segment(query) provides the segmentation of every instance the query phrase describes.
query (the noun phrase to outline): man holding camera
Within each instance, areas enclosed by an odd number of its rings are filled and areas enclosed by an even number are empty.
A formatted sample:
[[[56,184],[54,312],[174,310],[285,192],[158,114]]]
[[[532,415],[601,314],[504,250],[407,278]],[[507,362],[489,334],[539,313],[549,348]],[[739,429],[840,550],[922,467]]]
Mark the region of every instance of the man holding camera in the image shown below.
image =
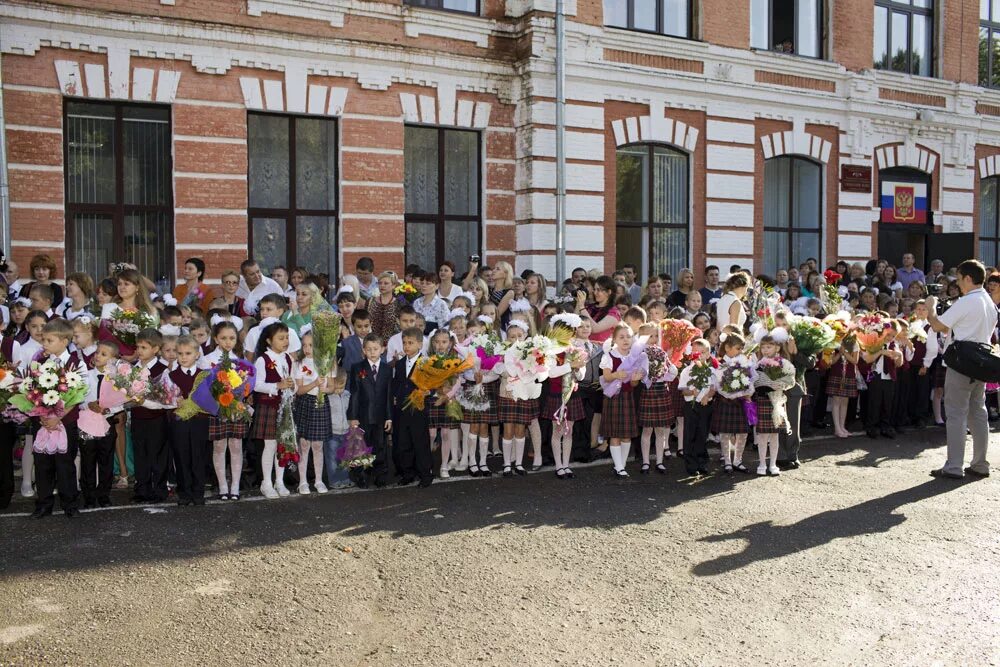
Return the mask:
[[[978,477],[986,477],[990,474],[987,454],[989,433],[987,409],[985,403],[985,383],[968,377],[948,368],[945,381],[944,405],[947,413],[947,460],[944,466],[931,472],[933,477],[959,479],[966,473]],[[937,315],[937,296],[927,298],[928,321],[935,332],[951,335],[952,341],[969,341],[989,344],[998,320],[997,308],[984,288],[986,273],[984,265],[976,260],[967,260],[958,265],[958,281],[962,294],[944,314]],[[967,427],[973,437],[973,457],[969,467],[963,468]]]

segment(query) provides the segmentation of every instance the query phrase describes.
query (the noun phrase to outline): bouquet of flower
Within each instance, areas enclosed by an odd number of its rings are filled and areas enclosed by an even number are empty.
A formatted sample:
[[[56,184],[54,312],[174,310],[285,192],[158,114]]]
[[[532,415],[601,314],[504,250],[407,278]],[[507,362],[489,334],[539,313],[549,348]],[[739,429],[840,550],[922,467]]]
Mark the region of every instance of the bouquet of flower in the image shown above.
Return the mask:
[[[0,364],[0,411],[4,410],[7,406],[11,397],[15,394],[15,386],[19,380],[14,368],[6,363]]]
[[[548,378],[555,365],[556,354],[562,350],[547,336],[537,335],[536,336],[511,344],[503,355],[503,366],[506,377],[506,386],[515,400],[531,400],[540,397],[542,386],[541,382]]]
[[[855,337],[861,349],[870,354],[874,354],[883,348],[886,343],[890,341],[895,334],[891,319],[886,318],[876,312],[864,314],[855,320],[852,329]]]
[[[277,420],[277,447],[275,455],[279,466],[286,467],[299,462],[298,441],[294,419],[294,390],[286,389],[281,391]]]
[[[189,289],[184,298],[181,305],[197,310],[201,302],[205,297],[204,286],[200,283],[193,290]]]
[[[678,371],[676,367],[667,356],[667,353],[661,348],[647,345],[645,350],[648,361],[648,371],[646,376],[643,381],[647,388],[658,382],[670,383],[678,376]]]
[[[582,324],[582,320],[580,316],[573,313],[560,313],[553,316],[550,320],[547,335],[558,345],[565,346],[569,345],[575,334],[577,328]]]
[[[672,365],[677,366],[689,344],[702,335],[701,330],[685,319],[665,319],[660,322],[660,347],[667,355],[666,359]]]
[[[817,318],[806,316],[794,316],[789,319],[789,332],[793,338],[799,353],[809,356],[814,356],[833,345],[835,338],[834,330],[827,324]]]
[[[471,354],[463,359],[454,354],[444,355],[436,354],[420,358],[414,366],[410,379],[416,388],[409,394],[403,408],[421,411],[425,408],[425,399],[433,391],[447,387],[446,393],[454,386],[455,380],[461,373],[474,368],[475,364]]]
[[[157,323],[155,318],[146,312],[134,309],[125,309],[117,308],[111,320],[102,320],[98,333],[99,339],[112,341],[116,343],[122,356],[129,356],[135,353],[136,339],[139,332],[147,328],[155,328]]]
[[[570,368],[561,378],[561,404],[558,410],[553,415],[554,426],[560,434],[567,434],[571,426],[571,422],[566,421],[567,406],[578,385],[575,370],[585,365],[589,358],[589,353],[585,347],[570,345],[563,354],[563,363]]]
[[[825,281],[817,295],[827,313],[833,313],[841,309],[843,299],[842,288],[838,285],[844,276],[834,271],[828,269],[823,274]]]
[[[850,316],[845,312],[842,311],[828,315],[823,321],[834,331],[834,339],[831,345],[822,351],[821,362],[828,368],[832,363],[832,358],[835,351],[840,349],[845,339],[851,332]]]
[[[421,296],[420,292],[410,283],[406,282],[402,282],[393,289],[393,293],[401,303],[411,304]]]
[[[364,437],[365,433],[362,429],[355,427],[349,430],[343,444],[335,451],[338,464],[341,468],[347,470],[372,468],[376,459],[372,448],[367,445]]]
[[[66,369],[57,359],[51,359],[43,363],[32,362],[19,387],[18,392],[9,399],[10,404],[22,412],[32,417],[56,417],[61,418],[73,407],[84,401],[88,390],[86,381],[78,371]],[[57,430],[40,429],[34,439],[33,452],[47,454],[66,453],[68,449],[67,433],[61,422]]]
[[[174,384],[166,382],[166,372],[163,375],[149,383],[143,400],[154,402],[166,406],[171,406],[175,405],[180,397],[180,390]]]
[[[907,336],[912,341],[926,343],[928,334],[924,327],[925,322],[918,320],[909,322],[907,329]]]
[[[757,377],[753,365],[747,357],[741,355],[727,361],[723,366],[718,383],[718,393],[726,398],[732,399],[747,398],[753,394]]]
[[[468,349],[473,350],[476,356],[478,368],[484,372],[492,370],[496,364],[502,361],[506,347],[503,341],[494,333],[480,334],[473,337],[469,343]]]
[[[244,403],[251,395],[255,385],[256,371],[254,365],[240,359],[234,360],[225,354],[222,361],[208,370],[200,372],[196,378],[188,399],[182,400],[175,413],[180,420],[188,420],[200,414],[206,414],[217,417],[221,420],[234,422],[249,421],[252,417],[252,410]]]
[[[766,388],[771,390],[768,397],[772,407],[772,418],[778,429],[783,427],[790,432],[790,424],[787,413],[787,398],[785,392],[793,387],[796,381],[796,368],[787,359],[771,357],[765,357],[759,361],[757,367],[758,373],[755,386],[759,388]]]
[[[313,357],[317,375],[321,378],[329,376],[336,363],[336,353],[341,331],[341,316],[331,311],[324,310],[315,313],[312,319]],[[324,398],[323,392],[318,392],[316,398],[318,407],[322,405]]]
[[[678,387],[682,390],[689,389],[698,390],[694,400],[701,401],[717,380],[719,361],[713,356],[704,357],[696,352],[689,357],[687,363],[682,370],[679,377]]]
[[[482,384],[473,384],[464,385],[453,398],[463,410],[468,410],[474,412],[484,412],[488,410],[490,406],[488,397],[486,396],[485,389]]]
[[[633,344],[629,353],[621,362],[617,371],[626,373],[629,377],[625,380],[606,381],[601,373],[600,382],[604,395],[609,398],[616,396],[621,390],[625,382],[630,382],[632,375],[638,370],[644,378],[648,373],[648,358],[645,353],[648,340],[641,337]]]
[[[781,295],[772,286],[752,277],[744,301],[748,309],[750,325],[759,321],[769,330],[774,327],[773,315],[781,301]]]

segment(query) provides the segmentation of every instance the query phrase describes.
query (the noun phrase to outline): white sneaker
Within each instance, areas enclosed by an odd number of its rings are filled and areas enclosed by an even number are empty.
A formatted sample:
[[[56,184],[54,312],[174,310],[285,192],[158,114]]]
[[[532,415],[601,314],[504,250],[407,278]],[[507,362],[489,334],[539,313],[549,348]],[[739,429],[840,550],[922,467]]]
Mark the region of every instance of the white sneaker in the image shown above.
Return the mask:
[[[32,487],[30,483],[28,484],[22,484],[21,489],[21,493],[22,497],[27,498],[31,498],[35,496],[34,489],[33,491]]]
[[[304,483],[299,485],[298,489],[298,493],[301,495],[308,495],[310,492],[309,487],[307,483]]]
[[[449,471],[447,466],[442,466],[440,469],[440,478],[442,479],[446,479],[450,478]]]
[[[765,465],[761,465],[756,469],[756,474],[759,476],[765,476],[767,473],[767,468]]]
[[[277,499],[279,495],[271,484],[262,484],[260,488],[261,494],[267,499]]]
[[[328,492],[328,487],[320,481],[315,482],[315,489],[318,494],[323,494]]]
[[[768,473],[774,476],[779,476],[781,473],[780,469],[776,466],[770,466],[768,469]]]
[[[282,484],[274,487],[276,491],[280,497],[286,497],[290,496],[290,492],[284,484]]]

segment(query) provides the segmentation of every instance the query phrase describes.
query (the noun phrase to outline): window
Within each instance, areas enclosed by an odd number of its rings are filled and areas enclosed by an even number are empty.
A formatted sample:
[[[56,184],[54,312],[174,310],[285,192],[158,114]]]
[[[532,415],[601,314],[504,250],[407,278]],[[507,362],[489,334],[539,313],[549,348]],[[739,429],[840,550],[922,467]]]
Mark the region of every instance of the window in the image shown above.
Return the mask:
[[[765,160],[764,183],[764,272],[773,276],[778,269],[796,266],[810,257],[821,258],[822,177],[820,164],[804,158],[785,156]]]
[[[480,133],[473,131],[411,126],[405,127],[404,146],[405,250],[407,264],[416,264],[427,270],[434,270],[446,259],[463,266],[470,255],[480,254],[481,185]]]
[[[133,263],[152,280],[172,279],[174,262],[171,139],[170,109],[166,107],[149,105],[67,101],[65,105],[65,168],[67,264],[71,271],[83,271],[99,279],[107,274],[109,263],[121,261]]]
[[[980,186],[979,229],[979,252],[978,259],[988,266],[997,266],[1000,262],[1000,216],[1000,177],[991,177],[982,179]]]
[[[445,10],[479,15],[479,0],[404,0],[404,4],[413,6]]]
[[[672,36],[687,37],[691,35],[691,16],[689,0],[604,0],[604,9],[605,25],[633,30],[658,33]]]
[[[933,11],[932,0],[876,0],[875,6],[874,65],[875,69],[885,69],[926,76],[932,76],[932,55]]]
[[[265,270],[278,265],[303,267],[310,272],[337,276],[337,147],[335,119],[249,113],[248,118],[248,147],[249,233],[252,258]]]
[[[1000,0],[980,0],[979,60],[979,85],[987,87],[1000,87]]]
[[[752,0],[751,11],[751,45],[755,48],[816,58],[822,57],[823,15],[823,7],[822,0]]]
[[[682,268],[688,266],[689,180],[688,157],[685,153],[663,146],[643,144],[623,147],[617,150],[616,172],[617,186],[616,211],[616,266],[634,262],[640,269],[640,276],[648,276],[655,272],[666,272],[673,276]]]

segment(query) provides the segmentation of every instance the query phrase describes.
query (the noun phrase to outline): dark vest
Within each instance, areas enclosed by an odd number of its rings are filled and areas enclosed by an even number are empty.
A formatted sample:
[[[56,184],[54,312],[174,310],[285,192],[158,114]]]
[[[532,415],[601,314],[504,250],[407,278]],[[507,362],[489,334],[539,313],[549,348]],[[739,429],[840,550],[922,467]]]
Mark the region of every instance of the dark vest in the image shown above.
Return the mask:
[[[5,361],[12,364],[18,362],[13,357],[13,348],[15,341],[14,336],[3,336],[0,345],[0,354],[2,354],[4,362]]]
[[[132,409],[131,413],[134,420],[155,420],[160,419],[165,415],[165,410],[154,410],[139,406]],[[167,366],[158,360],[150,369],[149,376],[150,381],[157,380],[163,373],[167,371]]]
[[[181,393],[181,397],[185,399],[188,398],[194,386],[198,373],[196,369],[195,374],[190,376],[179,367],[174,370],[169,372],[168,376],[173,384],[178,387]]]
[[[285,377],[291,377],[291,370],[293,366],[291,356],[285,352],[278,362],[273,362],[270,356],[265,353],[263,356],[265,365],[265,375],[262,381],[266,383],[276,384],[281,381],[282,377],[279,373],[276,363],[281,363],[285,364]],[[277,405],[280,401],[280,391],[279,395],[271,396],[261,393],[255,396],[256,401],[261,404]]]

